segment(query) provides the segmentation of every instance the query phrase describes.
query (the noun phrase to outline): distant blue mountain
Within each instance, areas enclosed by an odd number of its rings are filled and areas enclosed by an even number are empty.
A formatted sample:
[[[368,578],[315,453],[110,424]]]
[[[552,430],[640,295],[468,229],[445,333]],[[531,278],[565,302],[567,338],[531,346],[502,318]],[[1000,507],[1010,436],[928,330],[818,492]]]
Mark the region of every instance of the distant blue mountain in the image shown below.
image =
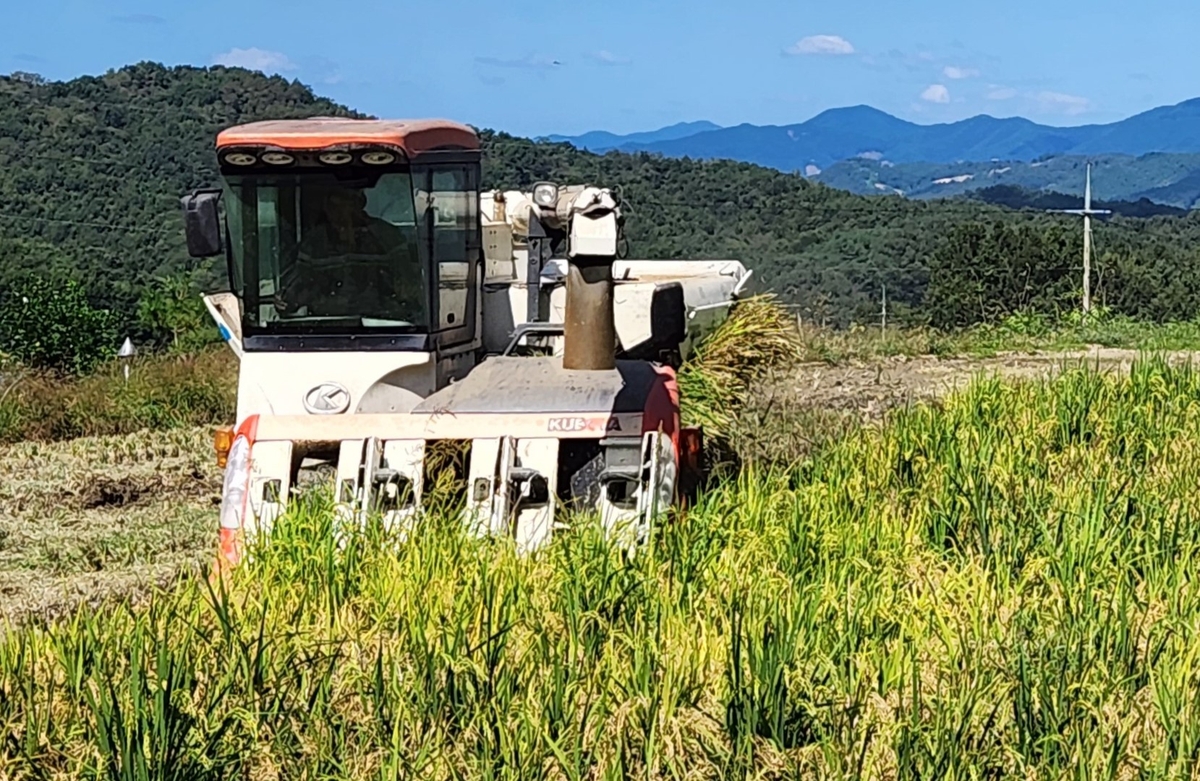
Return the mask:
[[[1184,209],[1200,208],[1200,153],[1155,153],[1141,156],[1097,154],[1084,156],[1058,155],[1030,161],[931,163],[895,163],[864,159],[844,160],[827,167],[811,178],[829,186],[865,195],[902,196],[913,199],[948,198],[987,190],[1005,197],[1018,190],[1023,193],[1019,199],[1031,200],[1025,194],[1052,199],[1066,197],[1078,206],[1082,205],[1086,166],[1092,165],[1094,197],[1101,200],[1134,203],[1143,199]]]
[[[640,132],[624,135],[620,135],[604,131],[594,131],[578,136],[551,135],[543,139],[557,143],[569,143],[578,148],[593,152],[602,153],[629,144],[650,144],[680,139],[701,133],[721,129],[719,125],[707,121],[681,122],[655,131]]]
[[[1138,156],[1156,152],[1200,153],[1200,98],[1169,106],[1157,108],[1112,124],[1054,128],[1017,117],[1001,119],[983,115],[948,124],[917,125],[864,105],[829,110],[803,123],[781,126],[741,125],[721,128],[708,123],[684,123],[657,131],[621,136],[599,131],[576,137],[550,137],[593,151],[641,151],[703,159],[724,158],[750,162],[787,171],[803,171],[812,175],[836,162],[858,158],[888,163],[940,163],[1002,161],[1031,161],[1050,155],[1124,154]]]

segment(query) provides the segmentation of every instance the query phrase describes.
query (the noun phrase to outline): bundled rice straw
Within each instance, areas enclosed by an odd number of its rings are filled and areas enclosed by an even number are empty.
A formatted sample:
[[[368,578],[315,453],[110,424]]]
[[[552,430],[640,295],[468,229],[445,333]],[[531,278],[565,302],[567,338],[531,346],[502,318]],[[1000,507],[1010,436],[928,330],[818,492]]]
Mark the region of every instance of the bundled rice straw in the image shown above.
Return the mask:
[[[741,301],[733,308],[728,319],[703,341],[682,368],[679,377],[685,425],[701,425],[708,441],[727,441],[738,410],[748,398],[756,381],[769,369],[798,360],[800,355],[799,335],[793,319],[772,295],[761,295]]]

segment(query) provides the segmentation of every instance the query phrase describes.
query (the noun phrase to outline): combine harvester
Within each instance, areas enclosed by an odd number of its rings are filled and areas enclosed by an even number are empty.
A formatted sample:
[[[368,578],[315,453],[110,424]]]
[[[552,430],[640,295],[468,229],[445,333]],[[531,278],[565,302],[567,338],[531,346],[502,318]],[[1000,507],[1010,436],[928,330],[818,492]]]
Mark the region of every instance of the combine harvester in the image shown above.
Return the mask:
[[[446,121],[385,121],[322,118],[251,123],[220,132],[215,146],[223,187],[194,191],[182,199],[188,248],[194,258],[226,255],[232,291],[204,299],[240,366],[236,423],[216,432],[217,461],[226,469],[220,517],[221,565],[240,562],[247,538],[269,532],[303,473],[332,473],[339,517],[361,523],[373,512],[392,524],[417,515],[431,477],[426,457],[438,441],[453,440],[465,449],[465,520],[480,533],[510,536],[523,551],[545,544],[572,509],[598,513],[606,529],[636,545],[659,512],[688,493],[703,475],[702,434],[682,427],[675,369],[746,291],[750,273],[738,261],[638,261],[621,259],[623,219],[618,198],[606,188],[539,183],[529,192],[480,192],[481,149],[471,128]]]

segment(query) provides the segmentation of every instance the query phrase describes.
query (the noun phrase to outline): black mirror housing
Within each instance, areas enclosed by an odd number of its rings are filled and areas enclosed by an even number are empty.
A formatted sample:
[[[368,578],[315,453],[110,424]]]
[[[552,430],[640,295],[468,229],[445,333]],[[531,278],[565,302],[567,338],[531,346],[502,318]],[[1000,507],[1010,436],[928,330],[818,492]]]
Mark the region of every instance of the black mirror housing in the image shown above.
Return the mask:
[[[661,349],[677,349],[688,336],[688,319],[683,288],[677,281],[660,285],[654,291],[651,303],[651,319],[652,341]]]
[[[221,193],[220,189],[200,189],[188,194],[181,199],[184,215],[185,233],[189,256],[196,258],[214,257],[223,253],[222,224],[218,208]]]
[[[618,357],[625,359],[659,361],[678,368],[680,347],[688,335],[688,317],[683,288],[678,281],[658,285],[653,291],[650,310],[651,334],[649,339],[629,349],[622,350]]]

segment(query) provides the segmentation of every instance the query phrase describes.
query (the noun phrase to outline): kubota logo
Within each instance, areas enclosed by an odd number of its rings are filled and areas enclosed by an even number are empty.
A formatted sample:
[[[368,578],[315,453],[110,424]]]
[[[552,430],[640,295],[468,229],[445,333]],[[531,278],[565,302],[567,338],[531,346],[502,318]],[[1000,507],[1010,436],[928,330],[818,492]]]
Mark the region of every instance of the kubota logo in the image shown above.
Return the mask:
[[[622,431],[618,418],[614,417],[604,418],[570,417],[558,417],[549,419],[547,430],[551,432],[570,433],[589,431]]]
[[[343,412],[350,406],[350,392],[343,386],[334,382],[327,382],[314,387],[306,393],[303,399],[303,403],[307,411],[313,414],[338,414]]]

